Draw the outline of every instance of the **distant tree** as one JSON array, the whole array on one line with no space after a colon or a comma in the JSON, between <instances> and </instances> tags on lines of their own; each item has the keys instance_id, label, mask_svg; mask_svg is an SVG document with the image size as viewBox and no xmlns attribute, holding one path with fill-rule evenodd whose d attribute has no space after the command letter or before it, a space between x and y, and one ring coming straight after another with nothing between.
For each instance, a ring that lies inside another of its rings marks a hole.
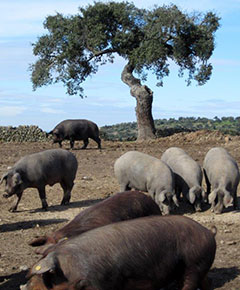
<instances>
[{"instance_id":1,"label":"distant tree","mask_svg":"<svg viewBox=\"0 0 240 290\"><path fill-rule=\"evenodd\" d=\"M221 121L216 115L213 119L214 121L219 122Z\"/></svg>"},{"instance_id":2,"label":"distant tree","mask_svg":"<svg viewBox=\"0 0 240 290\"><path fill-rule=\"evenodd\" d=\"M163 78L169 74L169 62L173 60L179 67L179 76L183 78L185 70L188 72L187 81L188 86L193 79L200 85L205 84L211 76L212 66L208 61L214 49L214 35L219 26L219 19L214 13L209 12L204 15L200 13L183 13L174 5L160 7L156 6L150 10L136 8L133 3L125 2L94 2L94 4L79 8L79 13L72 16L64 16L58 13L45 19L44 26L49 32L45 35L41 36L33 46L33 54L38 57L37 61L31 65L31 78L33 85L33 89L54 83L61 82L66 86L68 95L78 94L83 97L82 83L90 76L97 73L100 65L113 62L116 55L123 57L127 62L122 72L121 78L130 88L131 95L136 99L136 112L138 128L138 139L154 138L155 129L152 112L153 91L141 82L146 81L148 72L155 74L159 86L163 85ZM137 74L138 78L132 74Z\"/></svg>"}]
</instances>

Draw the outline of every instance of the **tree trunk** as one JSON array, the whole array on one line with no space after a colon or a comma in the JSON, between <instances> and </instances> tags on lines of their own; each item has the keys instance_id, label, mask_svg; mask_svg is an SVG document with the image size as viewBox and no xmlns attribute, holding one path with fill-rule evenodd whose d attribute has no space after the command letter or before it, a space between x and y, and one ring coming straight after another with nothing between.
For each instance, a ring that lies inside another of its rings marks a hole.
<instances>
[{"instance_id":1,"label":"tree trunk","mask_svg":"<svg viewBox=\"0 0 240 290\"><path fill-rule=\"evenodd\" d=\"M136 113L138 129L138 135L137 140L144 140L151 139L155 138L155 132L156 132L152 115L152 110L153 92L146 86L141 84L140 80L134 77L132 73L134 69L129 63L124 67L121 77L122 81L127 84L130 88L130 92L132 96L136 98L137 105L135 109Z\"/></svg>"}]
</instances>

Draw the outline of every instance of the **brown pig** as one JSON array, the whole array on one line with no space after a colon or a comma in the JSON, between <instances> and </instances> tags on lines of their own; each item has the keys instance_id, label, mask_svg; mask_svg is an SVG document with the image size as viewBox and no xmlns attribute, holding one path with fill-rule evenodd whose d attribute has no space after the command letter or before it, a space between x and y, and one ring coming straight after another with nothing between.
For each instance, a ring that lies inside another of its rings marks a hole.
<instances>
[{"instance_id":1,"label":"brown pig","mask_svg":"<svg viewBox=\"0 0 240 290\"><path fill-rule=\"evenodd\" d=\"M173 215L171 216L156 216L144 217L112 224L97 228L75 237L58 243L53 250L49 249L41 259L31 267L27 276L32 279L37 275L47 289L55 289L116 290L156 290L167 286L174 281L179 284L179 289L186 290L209 289L207 278L207 274L214 260L216 248L215 233L189 218L182 216ZM30 287L24 289L34 290L34 283L29 283Z\"/></svg>"}]
</instances>

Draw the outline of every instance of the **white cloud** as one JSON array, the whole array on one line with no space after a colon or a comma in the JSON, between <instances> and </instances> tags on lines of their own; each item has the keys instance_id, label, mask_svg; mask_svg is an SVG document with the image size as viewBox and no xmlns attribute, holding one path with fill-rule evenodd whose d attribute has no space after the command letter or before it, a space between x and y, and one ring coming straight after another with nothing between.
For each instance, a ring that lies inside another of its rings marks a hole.
<instances>
[{"instance_id":1,"label":"white cloud","mask_svg":"<svg viewBox=\"0 0 240 290\"><path fill-rule=\"evenodd\" d=\"M59 110L51 108L45 107L46 108L42 108L40 111L44 113L53 114L60 114L65 112L63 110Z\"/></svg>"},{"instance_id":2,"label":"white cloud","mask_svg":"<svg viewBox=\"0 0 240 290\"><path fill-rule=\"evenodd\" d=\"M240 66L240 60L230 59L212 59L211 63L214 65L219 66L235 67L236 67Z\"/></svg>"},{"instance_id":3,"label":"white cloud","mask_svg":"<svg viewBox=\"0 0 240 290\"><path fill-rule=\"evenodd\" d=\"M23 106L5 106L0 108L0 113L1 117L14 117L18 115L20 115L25 111L26 111L27 108Z\"/></svg>"}]
</instances>

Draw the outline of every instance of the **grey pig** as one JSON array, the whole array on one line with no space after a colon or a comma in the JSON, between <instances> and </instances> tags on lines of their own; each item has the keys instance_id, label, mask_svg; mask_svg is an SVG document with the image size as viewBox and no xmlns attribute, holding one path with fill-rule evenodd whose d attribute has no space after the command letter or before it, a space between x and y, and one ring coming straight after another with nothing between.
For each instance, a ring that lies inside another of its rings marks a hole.
<instances>
[{"instance_id":1,"label":"grey pig","mask_svg":"<svg viewBox=\"0 0 240 290\"><path fill-rule=\"evenodd\" d=\"M45 185L49 185L52 186L59 182L64 192L64 195L61 203L62 205L70 203L71 193L78 166L77 160L74 154L63 149L52 149L24 156L17 162L14 165L9 171L2 176L0 184L5 180L6 181L5 188L6 194L3 196L7 198L13 195L18 197L9 210L13 212L16 211L24 190L27 188L37 188L42 204L42 209L47 209L48 205L46 199Z\"/></svg>"},{"instance_id":2,"label":"grey pig","mask_svg":"<svg viewBox=\"0 0 240 290\"><path fill-rule=\"evenodd\" d=\"M141 152L135 151L129 151L121 156L115 161L114 168L115 175L120 185L120 191L125 191L133 188L136 189L148 192L155 201L159 206L162 213L164 214L168 214L172 208L173 202L178 206L178 204L174 189L174 177L172 172L168 165L156 158L147 154Z\"/></svg>"},{"instance_id":3,"label":"grey pig","mask_svg":"<svg viewBox=\"0 0 240 290\"><path fill-rule=\"evenodd\" d=\"M233 203L234 210L238 208L237 195L237 189L239 182L240 177L239 173L239 169L237 163L232 156L228 153L226 149L219 147L214 147L208 151L204 159L203 164L203 169L207 187L208 200L211 205L211 209L216 213L222 213L224 207L228 207ZM212 191L210 190L212 185Z\"/></svg>"},{"instance_id":4,"label":"grey pig","mask_svg":"<svg viewBox=\"0 0 240 290\"><path fill-rule=\"evenodd\" d=\"M184 198L188 200L194 207L196 211L200 211L201 207L202 199L206 199L204 191L202 187L202 170L199 164L182 149L177 147L169 147L162 155L161 160L165 162L172 170L175 176L175 189L177 197L179 198L181 193L183 194Z\"/></svg>"}]
</instances>

